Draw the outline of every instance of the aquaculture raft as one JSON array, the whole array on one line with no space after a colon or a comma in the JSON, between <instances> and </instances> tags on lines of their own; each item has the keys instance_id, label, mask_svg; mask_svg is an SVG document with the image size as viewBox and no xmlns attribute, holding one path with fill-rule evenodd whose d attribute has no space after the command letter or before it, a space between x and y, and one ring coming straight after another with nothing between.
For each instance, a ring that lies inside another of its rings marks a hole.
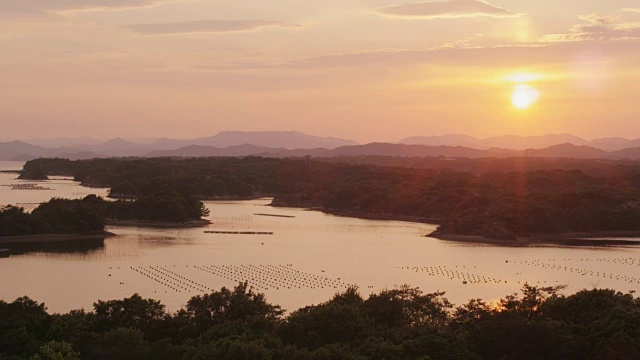
<instances>
[{"instance_id":1,"label":"aquaculture raft","mask_svg":"<svg viewBox=\"0 0 640 360\"><path fill-rule=\"evenodd\" d=\"M259 216L275 217L286 218L295 218L295 216L288 215L272 214L259 213L255 213L254 215Z\"/></svg>"},{"instance_id":2,"label":"aquaculture raft","mask_svg":"<svg viewBox=\"0 0 640 360\"><path fill-rule=\"evenodd\" d=\"M271 232L264 232L244 231L204 231L204 233L213 234L222 234L243 235L272 235L275 233Z\"/></svg>"}]
</instances>

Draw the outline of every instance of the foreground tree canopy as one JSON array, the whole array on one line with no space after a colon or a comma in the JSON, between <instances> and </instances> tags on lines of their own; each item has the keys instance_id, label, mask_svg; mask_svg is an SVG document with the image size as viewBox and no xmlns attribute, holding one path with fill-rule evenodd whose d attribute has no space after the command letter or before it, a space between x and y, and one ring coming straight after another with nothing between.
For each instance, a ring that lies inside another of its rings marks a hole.
<instances>
[{"instance_id":1,"label":"foreground tree canopy","mask_svg":"<svg viewBox=\"0 0 640 360\"><path fill-rule=\"evenodd\" d=\"M58 159L41 159L27 162L24 173L39 173L72 175L84 184L111 187L111 196L141 198L167 189L201 199L274 197L274 205L317 208L347 215L359 215L432 221L441 224L440 232L487 236L553 234L569 232L622 231L640 231L640 164L594 160L512 159L458 159L350 158L314 160L310 163L303 159L273 159L248 157L244 158L144 159L101 159L78 161ZM367 161L384 165L378 166L357 163Z\"/></svg>"},{"instance_id":2,"label":"foreground tree canopy","mask_svg":"<svg viewBox=\"0 0 640 360\"><path fill-rule=\"evenodd\" d=\"M279 306L269 304L263 296L242 283L232 290L227 289L192 297L184 308L174 313L168 313L160 302L143 298L136 294L127 299L95 302L93 311L77 310L64 314L48 314L45 305L24 297L9 303L0 301L0 359L186 359L479 359L638 359L640 355L640 299L610 290L586 290L567 297L559 294L559 288L523 287L521 295L509 295L493 305L476 299L456 308L446 300L443 293L424 293L419 289L406 286L373 294L365 300L354 287L321 304L304 307L286 316Z\"/></svg>"}]
</instances>

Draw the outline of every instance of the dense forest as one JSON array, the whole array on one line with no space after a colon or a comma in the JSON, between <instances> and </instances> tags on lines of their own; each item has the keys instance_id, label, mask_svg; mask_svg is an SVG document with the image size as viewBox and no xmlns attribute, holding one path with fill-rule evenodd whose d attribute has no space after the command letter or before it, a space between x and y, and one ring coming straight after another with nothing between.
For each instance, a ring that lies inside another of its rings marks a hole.
<instances>
[{"instance_id":1,"label":"dense forest","mask_svg":"<svg viewBox=\"0 0 640 360\"><path fill-rule=\"evenodd\" d=\"M208 215L208 211L200 201L188 196L183 196L173 192L165 192L142 196L134 201L107 201L91 194L83 199L74 200L54 198L47 202L40 205L29 214L23 208L8 206L0 209L0 236L12 236L46 234L98 234L103 233L106 222L110 220L128 220L177 223L198 219Z\"/></svg>"},{"instance_id":2,"label":"dense forest","mask_svg":"<svg viewBox=\"0 0 640 360\"><path fill-rule=\"evenodd\" d=\"M456 308L440 293L424 293L419 289L406 286L373 294L364 299L354 287L319 305L304 307L286 316L280 307L267 302L264 295L256 293L244 283L235 288L192 297L183 309L170 314L160 302L135 295L125 299L95 302L92 311L77 310L64 314L48 314L44 305L26 297L20 298L11 303L0 301L0 359L74 360L79 359L141 360L184 359L300 359L386 359L454 360L487 359L559 359L572 360L605 359L628 360L640 358L640 299L611 290L584 290L570 296L559 295L559 287L540 288L524 285L521 294L510 295L493 304L476 299Z\"/></svg>"},{"instance_id":3,"label":"dense forest","mask_svg":"<svg viewBox=\"0 0 640 360\"><path fill-rule=\"evenodd\" d=\"M27 162L24 173L68 174L88 186L109 186L113 197L140 198L169 189L201 199L248 198L263 196L274 196L273 204L279 206L309 207L345 215L422 220L440 223L440 233L476 235L509 239L517 235L557 234L567 232L640 231L640 167L638 163L591 160L511 159L412 159L422 167L355 164L357 157L348 163L302 159L274 159L248 157L244 158L142 159L103 159L76 161L57 159L41 159ZM388 163L393 160L406 165L407 158L389 158Z\"/></svg>"}]
</instances>

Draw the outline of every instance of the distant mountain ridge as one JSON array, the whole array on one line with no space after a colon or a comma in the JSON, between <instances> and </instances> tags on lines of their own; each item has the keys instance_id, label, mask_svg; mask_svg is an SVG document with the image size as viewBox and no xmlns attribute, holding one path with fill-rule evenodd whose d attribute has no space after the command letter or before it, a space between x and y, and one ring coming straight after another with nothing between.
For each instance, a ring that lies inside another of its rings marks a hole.
<instances>
[{"instance_id":1,"label":"distant mountain ridge","mask_svg":"<svg viewBox=\"0 0 640 360\"><path fill-rule=\"evenodd\" d=\"M40 157L61 157L75 160L80 159L116 157L181 157L236 156L294 157L303 156L324 157L357 156L439 157L454 158L513 157L529 156L554 158L609 159L640 159L640 140L630 140L622 138L604 138L588 141L569 134L552 134L540 136L525 136L507 135L484 139L478 139L467 135L453 134L438 136L416 137L407 138L398 143L372 143L361 145L354 141L329 137L320 137L293 131L258 131L254 132L226 131L214 136L185 140L163 138L143 143L135 142L121 138L115 138L102 143L61 147L46 147L34 145L22 141L0 142L0 160L11 160L24 161ZM628 148L618 148L629 144Z\"/></svg>"},{"instance_id":2,"label":"distant mountain ridge","mask_svg":"<svg viewBox=\"0 0 640 360\"><path fill-rule=\"evenodd\" d=\"M552 134L532 136L506 135L480 139L466 135L456 134L449 134L438 136L414 136L403 139L398 142L402 144L417 145L438 146L442 145L449 146L461 146L474 148L484 150L492 148L501 148L514 150L537 149L569 143L578 146L588 146L608 151L615 151L629 148L640 147L640 139L632 140L619 137L612 137L595 139L589 141L570 134Z\"/></svg>"},{"instance_id":3,"label":"distant mountain ridge","mask_svg":"<svg viewBox=\"0 0 640 360\"><path fill-rule=\"evenodd\" d=\"M162 138L151 142L139 143L120 138L116 138L97 143L90 138L69 138L70 146L56 146L48 147L33 145L23 141L0 142L0 160L9 160L14 159L22 161L40 157L61 157L73 159L84 159L94 157L143 157L150 153L154 154L159 151L176 150L186 147L195 146L207 146L219 148L237 147L247 145L269 149L273 148L294 150L295 149L312 149L316 148L331 149L349 145L358 145L356 141L331 137L323 137L311 135L295 131L223 131L214 136L191 139L176 139ZM36 139L40 143L63 144L62 139ZM83 140L88 140L89 144L77 144ZM241 154L245 154L248 150L243 151L236 149ZM232 149L229 154L236 154ZM240 155L227 155L231 156L242 156ZM190 150L195 151L196 147Z\"/></svg>"},{"instance_id":4,"label":"distant mountain ridge","mask_svg":"<svg viewBox=\"0 0 640 360\"><path fill-rule=\"evenodd\" d=\"M331 149L343 146L359 144L355 141L330 137L321 137L310 135L295 131L253 131L249 132L237 131L223 131L214 136L208 137L198 138L190 140L180 140L163 138L149 145L149 146L164 150L168 150L191 145L210 146L221 148L244 145L248 144L251 145L270 148L299 149L324 148Z\"/></svg>"},{"instance_id":5,"label":"distant mountain ridge","mask_svg":"<svg viewBox=\"0 0 640 360\"><path fill-rule=\"evenodd\" d=\"M338 147L359 144L355 141L342 139L331 137L321 137L310 135L295 131L279 132L281 131L262 131L254 132L224 131L212 137L208 138L197 139L196 144L221 147L226 147L247 144L258 146L273 148L298 149L305 149L322 148L333 149Z\"/></svg>"},{"instance_id":6,"label":"distant mountain ridge","mask_svg":"<svg viewBox=\"0 0 640 360\"><path fill-rule=\"evenodd\" d=\"M174 150L161 150L153 151L147 154L146 157L198 157L221 156L237 157L255 155L255 154L266 153L275 149L247 144L242 144L244 145L231 146L224 148L215 147L211 146L191 145Z\"/></svg>"},{"instance_id":7,"label":"distant mountain ridge","mask_svg":"<svg viewBox=\"0 0 640 360\"><path fill-rule=\"evenodd\" d=\"M611 152L587 146L578 146L571 144L561 144L539 149L515 150L496 148L481 150L459 146L434 146L381 143L371 143L369 144L339 147L335 149L302 149L290 150L281 148L277 149L246 145L223 148L193 145L175 150L163 151L157 151L147 154L148 157L203 157L226 156L246 156L250 155L268 157L299 157L303 156L322 157L377 156L408 157L478 158L486 158L527 157L594 159L601 159L620 160L625 159L640 160L640 147Z\"/></svg>"}]
</instances>

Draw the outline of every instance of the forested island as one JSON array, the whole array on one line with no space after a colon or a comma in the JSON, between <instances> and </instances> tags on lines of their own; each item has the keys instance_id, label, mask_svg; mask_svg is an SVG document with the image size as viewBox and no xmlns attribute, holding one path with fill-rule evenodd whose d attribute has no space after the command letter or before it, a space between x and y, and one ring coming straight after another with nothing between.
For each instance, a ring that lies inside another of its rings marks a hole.
<instances>
[{"instance_id":1,"label":"forested island","mask_svg":"<svg viewBox=\"0 0 640 360\"><path fill-rule=\"evenodd\" d=\"M0 301L0 359L61 360L122 360L237 359L274 360L393 359L440 360L548 359L578 360L599 359L638 359L640 355L640 298L610 290L584 290L570 296L560 295L561 287L537 287L524 285L521 293L507 296L492 304L476 299L455 308L441 292L425 293L419 289L405 286L362 297L356 288L350 288L321 304L304 307L285 316L282 308L269 302L242 282L235 289L226 289L192 297L183 309L170 314L159 301L135 295L121 300L97 301L91 311L75 310L65 314L48 314L44 305L24 296L10 303Z\"/></svg>"},{"instance_id":2,"label":"forested island","mask_svg":"<svg viewBox=\"0 0 640 360\"><path fill-rule=\"evenodd\" d=\"M640 230L640 167L639 163L591 160L517 158L513 159L414 159L394 158L403 166L389 166L394 160L375 157L374 161L388 165L355 164L364 160L359 158L338 160L245 158L200 158L102 159L75 161L59 159L41 159L27 162L23 173L69 175L86 186L106 186L111 188L110 196L118 198L141 198L168 189L200 199L247 199L268 196L274 197L273 206L307 207L341 215L429 222L441 225L434 236L445 238L470 236L516 243L521 239L542 239L566 236L612 235L636 235ZM420 164L412 168L411 163Z\"/></svg>"},{"instance_id":3,"label":"forested island","mask_svg":"<svg viewBox=\"0 0 640 360\"><path fill-rule=\"evenodd\" d=\"M208 211L201 202L189 196L184 196L174 192L160 192L142 196L137 199L129 201L107 201L92 194L82 199L74 200L54 198L47 202L40 205L30 213L19 207L9 206L0 209L0 237L6 237L61 234L68 235L108 235L105 231L105 225L109 223L116 224L170 224L174 226L198 221L204 216L208 216Z\"/></svg>"}]
</instances>

